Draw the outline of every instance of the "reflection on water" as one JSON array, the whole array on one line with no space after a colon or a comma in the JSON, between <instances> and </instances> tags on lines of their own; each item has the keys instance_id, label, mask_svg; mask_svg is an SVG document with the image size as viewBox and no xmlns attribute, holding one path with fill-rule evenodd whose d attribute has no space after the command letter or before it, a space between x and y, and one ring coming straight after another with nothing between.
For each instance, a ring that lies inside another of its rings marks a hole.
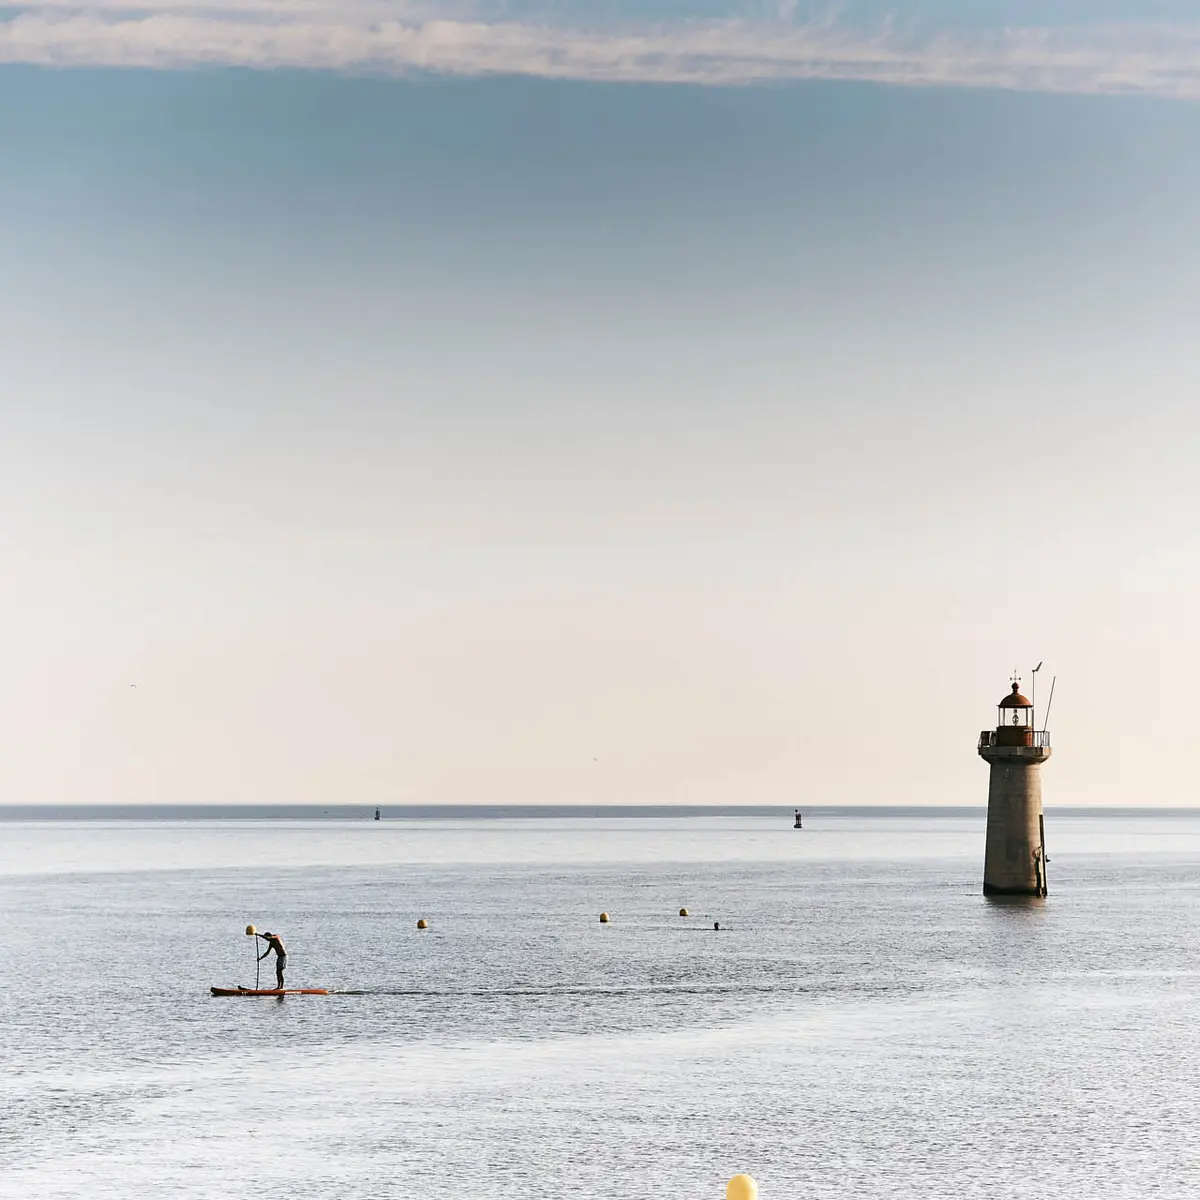
<instances>
[{"instance_id":1,"label":"reflection on water","mask_svg":"<svg viewBox=\"0 0 1200 1200\"><path fill-rule=\"evenodd\" d=\"M727 1177L742 1169L758 1177L764 1197L1185 1195L1199 1181L1192 1152L1200 981L1194 934L1200 914L1200 818L1054 816L1055 874L1048 902L989 903L979 895L983 817L831 817L801 833L768 818L434 822L0 825L0 1062L0 1195L13 1197L256 1196L418 1197L720 1197ZM208 986L254 982L249 921L285 934L289 985L339 988L339 996L210 998Z\"/></svg>"}]
</instances>

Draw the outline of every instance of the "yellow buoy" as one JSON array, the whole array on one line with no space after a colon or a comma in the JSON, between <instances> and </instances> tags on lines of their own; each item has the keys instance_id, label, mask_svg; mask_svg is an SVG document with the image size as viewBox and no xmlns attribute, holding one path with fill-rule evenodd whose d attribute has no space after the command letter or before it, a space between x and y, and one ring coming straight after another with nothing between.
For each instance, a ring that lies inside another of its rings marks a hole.
<instances>
[{"instance_id":1,"label":"yellow buoy","mask_svg":"<svg viewBox=\"0 0 1200 1200\"><path fill-rule=\"evenodd\" d=\"M756 1181L751 1177L745 1174L738 1174L729 1181L726 1190L726 1200L758 1200L758 1187Z\"/></svg>"},{"instance_id":2,"label":"yellow buoy","mask_svg":"<svg viewBox=\"0 0 1200 1200\"><path fill-rule=\"evenodd\" d=\"M417 922L417 930L424 930L428 928L428 922L424 919L419 919Z\"/></svg>"},{"instance_id":3,"label":"yellow buoy","mask_svg":"<svg viewBox=\"0 0 1200 1200\"><path fill-rule=\"evenodd\" d=\"M247 925L245 932L246 936L253 936L257 933L255 926L252 924Z\"/></svg>"},{"instance_id":4,"label":"yellow buoy","mask_svg":"<svg viewBox=\"0 0 1200 1200\"><path fill-rule=\"evenodd\" d=\"M608 912L601 912L599 919L600 923L609 923L610 918Z\"/></svg>"},{"instance_id":5,"label":"yellow buoy","mask_svg":"<svg viewBox=\"0 0 1200 1200\"><path fill-rule=\"evenodd\" d=\"M688 909L686 907L682 907L679 911L679 917L688 917L689 915Z\"/></svg>"}]
</instances>

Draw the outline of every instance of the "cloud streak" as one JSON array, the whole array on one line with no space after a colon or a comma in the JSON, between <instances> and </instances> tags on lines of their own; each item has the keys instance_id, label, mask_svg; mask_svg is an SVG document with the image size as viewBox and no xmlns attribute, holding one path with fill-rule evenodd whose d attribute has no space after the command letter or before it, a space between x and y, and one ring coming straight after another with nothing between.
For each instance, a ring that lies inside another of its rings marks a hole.
<instances>
[{"instance_id":1,"label":"cloud streak","mask_svg":"<svg viewBox=\"0 0 1200 1200\"><path fill-rule=\"evenodd\" d=\"M57 67L96 66L167 69L208 66L411 74L425 72L466 75L511 74L562 79L726 85L789 80L847 80L899 85L935 85L1093 94L1138 93L1187 99L1200 99L1200 25L1132 25L902 33L887 23L870 30L827 21L681 20L606 25L492 17L392 0L240 0L197 5L186 0L126 0L120 3L32 0L0 18L0 61Z\"/></svg>"}]
</instances>

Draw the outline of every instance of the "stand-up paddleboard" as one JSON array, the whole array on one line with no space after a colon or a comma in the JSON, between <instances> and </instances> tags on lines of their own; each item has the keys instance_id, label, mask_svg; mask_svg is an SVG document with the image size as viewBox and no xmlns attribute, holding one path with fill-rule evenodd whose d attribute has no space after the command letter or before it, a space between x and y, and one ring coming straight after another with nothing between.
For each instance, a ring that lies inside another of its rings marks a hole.
<instances>
[{"instance_id":1,"label":"stand-up paddleboard","mask_svg":"<svg viewBox=\"0 0 1200 1200\"><path fill-rule=\"evenodd\" d=\"M253 989L240 986L233 988L221 988L213 985L210 989L213 996L273 996L296 995L328 995L331 993L326 989L307 988L295 989Z\"/></svg>"}]
</instances>

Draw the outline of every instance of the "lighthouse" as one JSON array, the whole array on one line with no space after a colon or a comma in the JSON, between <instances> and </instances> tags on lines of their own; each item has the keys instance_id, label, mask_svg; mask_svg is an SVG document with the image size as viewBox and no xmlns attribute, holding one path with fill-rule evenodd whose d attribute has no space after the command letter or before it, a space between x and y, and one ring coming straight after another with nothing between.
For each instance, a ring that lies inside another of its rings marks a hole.
<instances>
[{"instance_id":1,"label":"lighthouse","mask_svg":"<svg viewBox=\"0 0 1200 1200\"><path fill-rule=\"evenodd\" d=\"M1048 733L1036 730L1033 705L1021 694L1019 680L1014 679L1010 693L999 702L997 728L981 732L977 752L990 766L983 891L986 896L1046 896L1047 890L1044 826L1041 790L1041 767L1051 755Z\"/></svg>"}]
</instances>

